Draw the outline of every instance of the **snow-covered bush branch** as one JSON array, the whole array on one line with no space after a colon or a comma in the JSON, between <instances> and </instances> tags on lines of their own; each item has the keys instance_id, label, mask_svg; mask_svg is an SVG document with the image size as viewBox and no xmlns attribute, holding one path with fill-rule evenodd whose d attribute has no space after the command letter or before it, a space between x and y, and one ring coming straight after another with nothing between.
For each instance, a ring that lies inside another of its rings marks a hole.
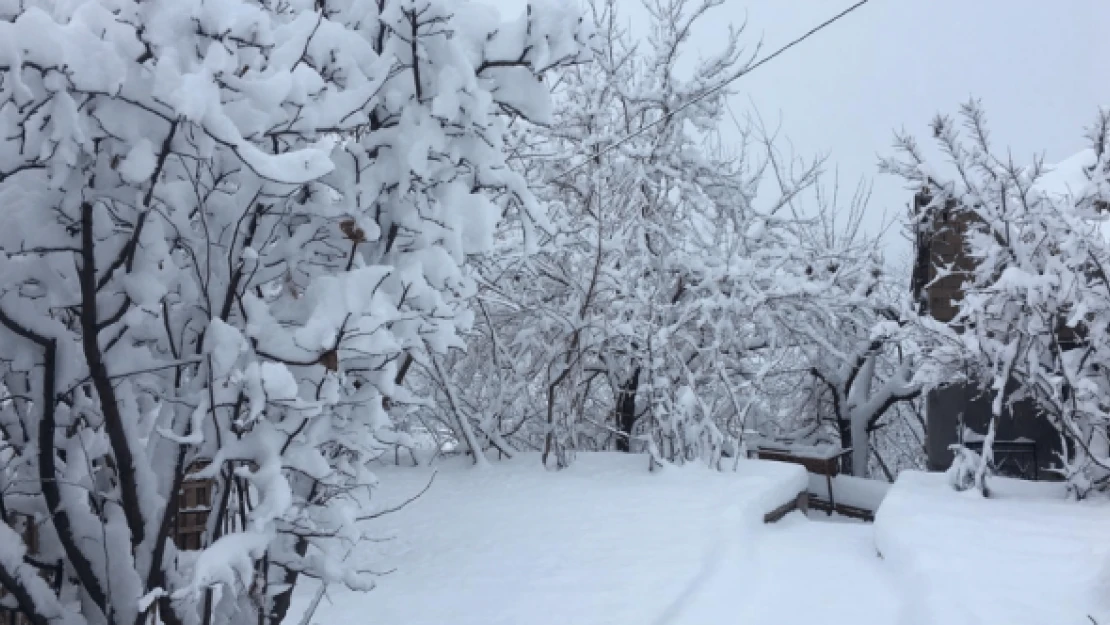
<instances>
[{"instance_id":1,"label":"snow-covered bush branch","mask_svg":"<svg viewBox=\"0 0 1110 625\"><path fill-rule=\"evenodd\" d=\"M282 622L296 581L305 576L358 589L374 587L372 568L342 556L366 531L355 520L375 481L365 463L399 441L386 407L414 400L399 384L407 361L460 346L474 284L462 271L467 256L485 249L505 211L530 230L544 219L525 181L506 166L505 141L509 116L544 122L552 112L542 73L582 61L589 34L578 14L552 6L537 6L513 23L502 23L494 9L446 0L313 1L183 0L177 2L2 0L0 6L0 203L5 207L0 242L0 373L5 391L0 410L0 586L33 623L139 623L155 609L164 623ZM65 563L58 596L24 559L28 548L12 528L28 517L40 527L36 558ZM183 515L201 511L208 519L197 549L178 548L173 539ZM186 505L179 494L186 480L211 480L211 499Z\"/></svg>"},{"instance_id":2,"label":"snow-covered bush branch","mask_svg":"<svg viewBox=\"0 0 1110 625\"><path fill-rule=\"evenodd\" d=\"M1105 227L1110 199L1110 112L1102 111L1086 136L1091 147L1052 168L1038 160L1030 164L1017 163L1009 156L1001 156L992 142L983 109L974 101L961 108L962 128L950 117L938 117L932 125L936 142L947 162L931 164L912 136L898 136L899 157L884 162L885 170L901 175L930 199L922 224L929 224L933 212L955 210L970 212L974 225L967 246L975 262L963 281L966 294L953 323L973 364L976 376L994 394L993 416L974 484L986 492L986 476L996 424L1008 403L1028 398L1054 424L1064 441L1064 472L1078 497L1110 483L1110 447L1107 442L1110 407L1107 403L1110 329L1110 250Z\"/></svg>"}]
</instances>

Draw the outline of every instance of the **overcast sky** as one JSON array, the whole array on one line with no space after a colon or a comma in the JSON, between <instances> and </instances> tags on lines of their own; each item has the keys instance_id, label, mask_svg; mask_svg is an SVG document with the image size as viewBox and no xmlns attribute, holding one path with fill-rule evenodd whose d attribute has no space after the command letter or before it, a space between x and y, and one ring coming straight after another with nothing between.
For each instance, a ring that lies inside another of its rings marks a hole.
<instances>
[{"instance_id":1,"label":"overcast sky","mask_svg":"<svg viewBox=\"0 0 1110 625\"><path fill-rule=\"evenodd\" d=\"M1110 0L874 0L736 83L732 106L739 114L755 105L767 120L781 121L783 134L801 155L826 152L847 183L866 175L874 183L870 219L876 225L884 212L902 211L909 196L901 181L876 174L877 156L890 154L892 131L906 128L924 139L929 138L928 123L937 112L955 113L961 103L974 96L984 102L997 144L1011 147L1017 158L1043 153L1048 163L1061 160L1083 148L1082 129L1092 121L1099 106L1110 106ZM762 37L765 54L852 4L855 0L726 0L693 41L708 54L721 43L727 24L747 22L747 34L752 46ZM640 0L624 0L634 32L644 18ZM888 242L891 257L907 252L894 233ZM523 0L489 0L507 6Z\"/></svg>"}]
</instances>

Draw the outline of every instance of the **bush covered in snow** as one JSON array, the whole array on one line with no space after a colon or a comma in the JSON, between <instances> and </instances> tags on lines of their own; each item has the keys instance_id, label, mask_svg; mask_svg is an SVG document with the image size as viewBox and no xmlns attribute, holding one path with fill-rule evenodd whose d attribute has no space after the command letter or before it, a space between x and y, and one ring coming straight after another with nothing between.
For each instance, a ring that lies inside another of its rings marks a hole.
<instances>
[{"instance_id":1,"label":"bush covered in snow","mask_svg":"<svg viewBox=\"0 0 1110 625\"><path fill-rule=\"evenodd\" d=\"M136 623L155 608L164 623L281 623L297 578L308 576L358 589L374 586L373 568L345 555L360 540L359 509L376 481L364 463L406 438L393 431L385 408L413 400L400 384L409 361L460 346L474 284L462 270L468 255L487 249L498 220L507 212L529 227L543 217L524 180L505 165L507 118L551 119L550 97L539 76L553 68L580 61L589 36L579 15L553 1L505 24L491 8L450 0L178 0L152 3L139 0L0 0L0 250L0 377L6 390L0 411L0 589L35 623ZM28 515L38 526L35 561L64 561L59 595L38 574L13 526ZM199 550L178 549L173 536L188 513L207 511ZM187 477L212 485L204 501L184 502L178 493Z\"/></svg>"},{"instance_id":2,"label":"bush covered in snow","mask_svg":"<svg viewBox=\"0 0 1110 625\"><path fill-rule=\"evenodd\" d=\"M834 438L855 428L865 468L869 439L889 405L918 395L912 361L900 362L888 324L890 277L883 269L876 240L858 231L867 189L847 199L822 185L823 160L804 161L782 152L758 118L744 123L737 144L721 144L721 129L730 119L726 104L735 80L754 61L737 30L716 50L697 50L690 34L713 16L720 0L648 0L648 36L640 41L625 31L616 0L598 0L589 4L597 38L592 63L559 70L553 83L556 108L552 125L519 124L511 163L550 208L551 230L536 232L506 224L495 241L504 250L515 250L530 239L537 243L533 254L490 253L474 264L479 283L478 313L466 352L433 357L413 380L437 399L416 416L453 430L478 458L540 449L549 466L567 466L577 451L612 449L652 453L659 462L717 461L739 452L746 431L759 429L769 433L811 426ZM829 406L830 387L810 377L816 366L832 384L833 393L849 391L860 409L825 416L816 406ZM858 353L862 351L868 374L851 390ZM871 348L874 333L890 335Z\"/></svg>"},{"instance_id":3,"label":"bush covered in snow","mask_svg":"<svg viewBox=\"0 0 1110 625\"><path fill-rule=\"evenodd\" d=\"M1110 401L1110 241L1106 225L1110 217L1110 111L1101 111L1086 135L1091 147L1054 168L1043 163L1022 164L997 152L988 131L985 114L973 101L962 108L963 132L954 119L939 116L932 125L937 145L947 162L931 163L913 137L902 135L897 139L901 157L884 161L884 169L903 176L932 199L921 222L929 223L931 211L946 210L952 200L960 210L971 211L975 224L966 247L976 263L964 283L966 294L951 328L941 333L961 345L977 379L985 380L994 398L992 420L981 462L961 453L961 463L975 465L974 485L985 490L995 424L1007 403L1029 398L1052 423L1064 442L1063 473L1079 498L1110 485Z\"/></svg>"}]
</instances>

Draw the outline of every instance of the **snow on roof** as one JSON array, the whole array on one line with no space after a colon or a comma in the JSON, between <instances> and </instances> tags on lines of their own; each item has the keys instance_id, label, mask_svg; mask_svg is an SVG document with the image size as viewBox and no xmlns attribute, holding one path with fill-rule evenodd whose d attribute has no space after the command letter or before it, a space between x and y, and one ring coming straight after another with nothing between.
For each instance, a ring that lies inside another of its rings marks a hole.
<instances>
[{"instance_id":1,"label":"snow on roof","mask_svg":"<svg viewBox=\"0 0 1110 625\"><path fill-rule=\"evenodd\" d=\"M1046 165L1047 173L1041 176L1033 186L1034 190L1053 197L1079 198L1084 195L1090 183L1089 171L1098 161L1097 155L1093 149L1087 148L1054 165Z\"/></svg>"},{"instance_id":2,"label":"snow on roof","mask_svg":"<svg viewBox=\"0 0 1110 625\"><path fill-rule=\"evenodd\" d=\"M1091 176L1092 169L1098 162L1098 156L1094 150L1089 147L1054 165L1046 165L1047 172L1039 178L1033 186L1034 192L1041 192L1053 200L1073 203L1095 191ZM1104 221L1097 224L1097 231L1101 232L1105 240L1110 241L1110 221Z\"/></svg>"}]
</instances>

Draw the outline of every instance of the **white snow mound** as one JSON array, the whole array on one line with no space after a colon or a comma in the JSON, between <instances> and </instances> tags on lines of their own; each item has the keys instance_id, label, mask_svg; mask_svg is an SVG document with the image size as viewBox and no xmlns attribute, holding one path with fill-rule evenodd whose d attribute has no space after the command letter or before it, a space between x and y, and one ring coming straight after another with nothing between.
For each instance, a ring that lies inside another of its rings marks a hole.
<instances>
[{"instance_id":1,"label":"white snow mound","mask_svg":"<svg viewBox=\"0 0 1110 625\"><path fill-rule=\"evenodd\" d=\"M874 528L877 547L893 570L903 576L902 623L917 625L1090 625L1089 615L1101 623L1110 622L1110 509L1108 504L1065 502L1061 485L992 478L992 498L986 500L973 492L957 493L947 483L944 474L912 472L902 472L879 508Z\"/></svg>"}]
</instances>

